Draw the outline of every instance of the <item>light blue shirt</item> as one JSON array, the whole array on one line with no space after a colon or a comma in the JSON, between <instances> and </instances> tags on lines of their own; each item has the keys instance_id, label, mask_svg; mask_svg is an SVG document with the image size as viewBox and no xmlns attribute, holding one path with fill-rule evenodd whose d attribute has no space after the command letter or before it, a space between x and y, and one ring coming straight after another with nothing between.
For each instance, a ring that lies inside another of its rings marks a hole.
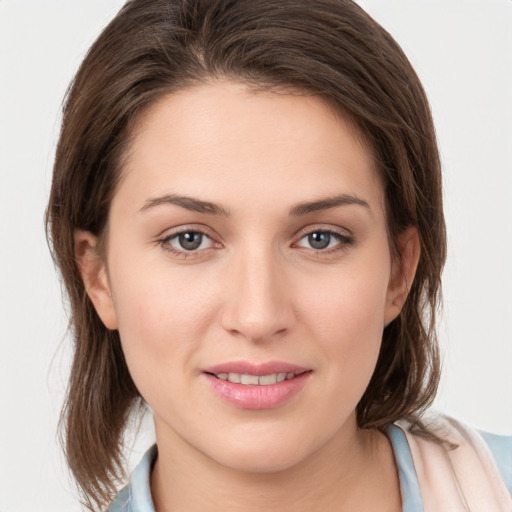
<instances>
[{"instance_id":1,"label":"light blue shirt","mask_svg":"<svg viewBox=\"0 0 512 512\"><path fill-rule=\"evenodd\" d=\"M388 430L388 436L391 442L397 466L402 499L402 512L423 512L421 492L408 441L403 431L395 425L391 425ZM153 445L146 453L131 475L129 484L120 491L108 512L155 512L151 497L150 486L150 474L157 452L156 445ZM512 494L512 436L501 436L480 432L491 452L510 493Z\"/></svg>"}]
</instances>

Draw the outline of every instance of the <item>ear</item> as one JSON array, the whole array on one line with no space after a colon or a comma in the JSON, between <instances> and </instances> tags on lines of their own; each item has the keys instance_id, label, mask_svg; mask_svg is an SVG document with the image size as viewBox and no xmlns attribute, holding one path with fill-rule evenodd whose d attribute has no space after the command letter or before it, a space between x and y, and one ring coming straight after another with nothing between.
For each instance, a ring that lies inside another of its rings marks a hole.
<instances>
[{"instance_id":1,"label":"ear","mask_svg":"<svg viewBox=\"0 0 512 512\"><path fill-rule=\"evenodd\" d=\"M94 306L97 313L106 327L113 330L118 328L118 324L111 293L105 261L98 254L98 238L88 231L76 230L74 234L75 255L79 271L87 293Z\"/></svg>"},{"instance_id":2,"label":"ear","mask_svg":"<svg viewBox=\"0 0 512 512\"><path fill-rule=\"evenodd\" d=\"M407 298L408 294L413 282L420 256L421 250L420 242L418 232L415 227L410 227L398 236L397 245L399 254L393 257L391 272L386 299L385 318L384 320L386 325L395 319L399 314Z\"/></svg>"}]
</instances>

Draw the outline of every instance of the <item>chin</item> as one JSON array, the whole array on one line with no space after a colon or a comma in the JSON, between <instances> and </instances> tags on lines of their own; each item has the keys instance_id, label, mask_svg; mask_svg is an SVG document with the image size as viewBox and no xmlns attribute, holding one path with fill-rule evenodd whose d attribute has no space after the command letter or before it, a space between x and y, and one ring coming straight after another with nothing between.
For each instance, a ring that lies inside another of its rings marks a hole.
<instances>
[{"instance_id":1,"label":"chin","mask_svg":"<svg viewBox=\"0 0 512 512\"><path fill-rule=\"evenodd\" d=\"M306 442L303 438L287 435L285 440L281 434L273 439L268 435L242 437L235 440L233 438L227 439L225 443L219 443L216 447L215 453L211 453L210 457L222 466L246 473L254 473L267 474L276 473L292 469L313 454L319 447Z\"/></svg>"}]
</instances>

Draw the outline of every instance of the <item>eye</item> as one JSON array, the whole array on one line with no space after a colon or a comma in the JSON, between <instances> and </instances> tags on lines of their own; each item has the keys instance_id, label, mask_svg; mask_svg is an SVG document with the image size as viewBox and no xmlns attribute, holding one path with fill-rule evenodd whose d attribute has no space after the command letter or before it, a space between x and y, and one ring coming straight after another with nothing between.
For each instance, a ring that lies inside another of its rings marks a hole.
<instances>
[{"instance_id":1,"label":"eye","mask_svg":"<svg viewBox=\"0 0 512 512\"><path fill-rule=\"evenodd\" d=\"M200 231L186 230L168 236L159 241L166 249L176 253L183 254L195 252L213 247L215 245L212 239L204 233Z\"/></svg>"},{"instance_id":2,"label":"eye","mask_svg":"<svg viewBox=\"0 0 512 512\"><path fill-rule=\"evenodd\" d=\"M296 245L300 247L312 249L316 251L324 251L340 249L353 243L353 239L350 237L334 231L326 230L316 230L308 233L301 237L299 241Z\"/></svg>"}]
</instances>

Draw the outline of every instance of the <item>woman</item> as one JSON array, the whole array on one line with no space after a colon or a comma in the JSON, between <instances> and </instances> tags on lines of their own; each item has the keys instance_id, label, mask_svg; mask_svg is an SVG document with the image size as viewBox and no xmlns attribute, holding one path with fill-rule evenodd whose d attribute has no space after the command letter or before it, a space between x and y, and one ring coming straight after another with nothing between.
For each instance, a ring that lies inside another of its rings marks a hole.
<instances>
[{"instance_id":1,"label":"woman","mask_svg":"<svg viewBox=\"0 0 512 512\"><path fill-rule=\"evenodd\" d=\"M351 1L203 1L136 0L128 3L91 48L69 92L56 159L48 215L51 240L70 298L76 349L65 412L66 455L89 508L110 506L110 510L364 510L510 510L506 456L512 448L510 439L483 438L452 420L422 421L421 415L435 396L440 373L434 322L446 249L439 160L429 107L419 80L398 46L386 32ZM117 483L122 477L122 435L128 416L146 403L153 412L157 442L132 475L131 483L115 498Z\"/></svg>"}]
</instances>

